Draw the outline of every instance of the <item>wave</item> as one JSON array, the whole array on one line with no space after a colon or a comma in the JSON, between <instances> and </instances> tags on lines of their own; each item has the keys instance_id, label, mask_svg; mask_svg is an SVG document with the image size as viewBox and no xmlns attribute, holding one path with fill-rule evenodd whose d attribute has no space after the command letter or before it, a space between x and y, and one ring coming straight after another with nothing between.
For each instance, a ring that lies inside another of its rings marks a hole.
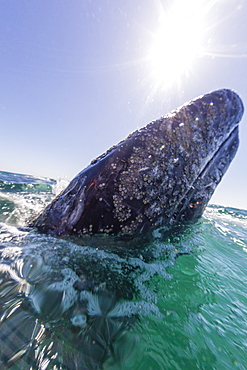
<instances>
[{"instance_id":1,"label":"wave","mask_svg":"<svg viewBox=\"0 0 247 370\"><path fill-rule=\"evenodd\" d=\"M21 192L48 192L52 191L53 186L57 183L56 180L40 177L36 177L29 175L20 174L2 171L0 171L0 192L10 192L14 193Z\"/></svg>"}]
</instances>

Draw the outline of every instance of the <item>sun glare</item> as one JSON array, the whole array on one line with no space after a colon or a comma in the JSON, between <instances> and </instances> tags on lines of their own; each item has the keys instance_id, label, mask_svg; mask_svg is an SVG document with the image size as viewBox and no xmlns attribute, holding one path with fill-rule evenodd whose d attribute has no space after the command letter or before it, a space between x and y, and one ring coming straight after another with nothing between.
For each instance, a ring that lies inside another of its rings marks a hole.
<instances>
[{"instance_id":1,"label":"sun glare","mask_svg":"<svg viewBox=\"0 0 247 370\"><path fill-rule=\"evenodd\" d=\"M148 56L152 75L157 84L163 84L167 87L179 82L183 75L187 75L197 57L201 56L203 40L203 21L204 11L203 0L179 0L168 11L162 10L157 31L154 35L153 43Z\"/></svg>"}]
</instances>

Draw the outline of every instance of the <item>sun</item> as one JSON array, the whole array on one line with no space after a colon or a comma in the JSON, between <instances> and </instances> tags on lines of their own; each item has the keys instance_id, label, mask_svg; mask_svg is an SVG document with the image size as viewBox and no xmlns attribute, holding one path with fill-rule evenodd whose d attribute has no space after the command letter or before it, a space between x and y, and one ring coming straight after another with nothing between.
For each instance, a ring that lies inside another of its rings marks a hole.
<instances>
[{"instance_id":1,"label":"sun","mask_svg":"<svg viewBox=\"0 0 247 370\"><path fill-rule=\"evenodd\" d=\"M205 9L203 0L181 0L175 2L173 6L168 11L162 10L157 30L153 35L153 41L148 54L149 67L152 75L157 84L164 84L168 86L172 85L180 80L183 76L188 74L188 72L192 67L196 59L202 54L203 36L204 25L203 20Z\"/></svg>"}]
</instances>

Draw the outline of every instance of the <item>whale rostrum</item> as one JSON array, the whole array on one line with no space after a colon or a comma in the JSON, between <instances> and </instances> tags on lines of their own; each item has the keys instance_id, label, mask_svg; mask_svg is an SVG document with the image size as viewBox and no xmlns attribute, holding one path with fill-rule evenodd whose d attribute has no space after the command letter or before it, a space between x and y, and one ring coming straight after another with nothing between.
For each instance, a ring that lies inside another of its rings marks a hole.
<instances>
[{"instance_id":1,"label":"whale rostrum","mask_svg":"<svg viewBox=\"0 0 247 370\"><path fill-rule=\"evenodd\" d=\"M235 155L239 144L238 133L238 126L243 114L243 104L239 96L233 91L226 89L221 89L199 97L170 112L159 119L134 132L125 139L94 160L70 182L66 189L59 194L45 209L32 224L41 232L50 233L58 236L92 234L134 234L164 225L170 226L183 221L193 221L199 218L202 214L216 187L221 180Z\"/></svg>"}]
</instances>

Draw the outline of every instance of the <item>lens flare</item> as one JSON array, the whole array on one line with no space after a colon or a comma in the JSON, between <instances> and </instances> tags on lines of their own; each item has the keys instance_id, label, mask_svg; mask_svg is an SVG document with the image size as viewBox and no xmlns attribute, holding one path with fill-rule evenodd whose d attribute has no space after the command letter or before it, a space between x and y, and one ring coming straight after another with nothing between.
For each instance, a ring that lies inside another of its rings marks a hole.
<instances>
[{"instance_id":1,"label":"lens flare","mask_svg":"<svg viewBox=\"0 0 247 370\"><path fill-rule=\"evenodd\" d=\"M153 43L148 54L148 58L153 77L157 84L163 84L169 86L178 81L183 75L187 75L189 70L195 61L202 53L203 39L203 32L204 28L203 19L205 15L204 0L189 0L187 1L177 1L168 11L162 10L157 31L153 36Z\"/></svg>"}]
</instances>

